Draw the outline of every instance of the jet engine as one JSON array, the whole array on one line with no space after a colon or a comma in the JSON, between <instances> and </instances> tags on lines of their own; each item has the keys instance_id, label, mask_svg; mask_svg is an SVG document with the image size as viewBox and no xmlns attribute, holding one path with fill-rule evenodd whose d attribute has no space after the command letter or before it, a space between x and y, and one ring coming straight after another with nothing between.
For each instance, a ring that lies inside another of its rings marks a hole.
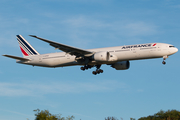
<instances>
[{"instance_id":1,"label":"jet engine","mask_svg":"<svg viewBox=\"0 0 180 120\"><path fill-rule=\"evenodd\" d=\"M130 62L128 61L120 61L122 62L117 62L111 65L111 67L115 68L117 70L124 70L129 69L130 65Z\"/></svg>"},{"instance_id":2,"label":"jet engine","mask_svg":"<svg viewBox=\"0 0 180 120\"><path fill-rule=\"evenodd\" d=\"M95 61L108 61L109 59L109 52L98 52L96 53L95 53L93 57Z\"/></svg>"}]
</instances>

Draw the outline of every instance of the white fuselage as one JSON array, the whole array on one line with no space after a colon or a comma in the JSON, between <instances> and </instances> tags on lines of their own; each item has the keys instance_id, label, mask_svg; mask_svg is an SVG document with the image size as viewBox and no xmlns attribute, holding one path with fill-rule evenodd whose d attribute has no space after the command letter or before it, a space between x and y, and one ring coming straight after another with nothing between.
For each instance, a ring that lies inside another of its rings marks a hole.
<instances>
[{"instance_id":1,"label":"white fuselage","mask_svg":"<svg viewBox=\"0 0 180 120\"><path fill-rule=\"evenodd\" d=\"M179 50L173 46L169 44L161 43L149 43L147 44L129 45L125 46L109 47L105 48L89 49L87 50L90 51L91 51L95 53L105 51L109 52L109 57L108 61L92 61L88 63L89 65L106 64L111 64L115 63L119 61L123 61L136 60L143 59L160 58L164 56L168 56L173 54L177 52ZM64 52L57 52L59 53L54 53L44 54L31 56L25 57L32 59L29 61L23 61L17 60L17 63L27 64L29 65L47 67L60 67L78 65L83 65L85 64L77 61L79 60L76 60L76 56L68 54Z\"/></svg>"}]
</instances>

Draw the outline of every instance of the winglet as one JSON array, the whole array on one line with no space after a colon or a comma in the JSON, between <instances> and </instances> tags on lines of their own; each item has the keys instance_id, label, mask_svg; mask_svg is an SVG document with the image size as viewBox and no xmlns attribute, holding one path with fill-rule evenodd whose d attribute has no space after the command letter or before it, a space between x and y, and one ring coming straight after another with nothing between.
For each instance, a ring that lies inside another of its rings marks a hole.
<instances>
[{"instance_id":1,"label":"winglet","mask_svg":"<svg viewBox=\"0 0 180 120\"><path fill-rule=\"evenodd\" d=\"M36 37L38 36L32 35L28 35L32 37Z\"/></svg>"}]
</instances>

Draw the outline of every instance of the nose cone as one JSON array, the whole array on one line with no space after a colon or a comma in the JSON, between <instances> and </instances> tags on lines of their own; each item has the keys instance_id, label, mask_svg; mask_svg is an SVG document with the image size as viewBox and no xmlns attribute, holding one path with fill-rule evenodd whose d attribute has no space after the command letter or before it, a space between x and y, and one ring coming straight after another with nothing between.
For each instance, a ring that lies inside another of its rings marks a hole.
<instances>
[{"instance_id":1,"label":"nose cone","mask_svg":"<svg viewBox=\"0 0 180 120\"><path fill-rule=\"evenodd\" d=\"M178 53L178 50L175 46L171 45L169 47L169 51L170 55L175 54L177 51Z\"/></svg>"},{"instance_id":2,"label":"nose cone","mask_svg":"<svg viewBox=\"0 0 180 120\"><path fill-rule=\"evenodd\" d=\"M178 50L177 48L173 48L173 52L172 50L173 54L179 51Z\"/></svg>"},{"instance_id":3,"label":"nose cone","mask_svg":"<svg viewBox=\"0 0 180 120\"><path fill-rule=\"evenodd\" d=\"M179 49L175 48L175 53L179 51L177 50Z\"/></svg>"},{"instance_id":4,"label":"nose cone","mask_svg":"<svg viewBox=\"0 0 180 120\"><path fill-rule=\"evenodd\" d=\"M178 52L178 49L174 46L169 44L169 55L176 54L174 53Z\"/></svg>"}]
</instances>

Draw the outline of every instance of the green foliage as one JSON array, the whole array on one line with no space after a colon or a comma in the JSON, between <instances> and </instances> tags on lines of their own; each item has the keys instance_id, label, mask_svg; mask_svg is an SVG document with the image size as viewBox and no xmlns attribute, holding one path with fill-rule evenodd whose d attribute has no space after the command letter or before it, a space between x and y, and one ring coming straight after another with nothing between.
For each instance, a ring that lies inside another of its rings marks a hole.
<instances>
[{"instance_id":1,"label":"green foliage","mask_svg":"<svg viewBox=\"0 0 180 120\"><path fill-rule=\"evenodd\" d=\"M169 110L165 112L166 111L160 110L159 112L153 115L146 117L142 117L137 120L180 120L180 112L176 110Z\"/></svg>"},{"instance_id":2,"label":"green foliage","mask_svg":"<svg viewBox=\"0 0 180 120\"><path fill-rule=\"evenodd\" d=\"M113 117L109 117L105 118L105 120L119 120L117 118Z\"/></svg>"},{"instance_id":3,"label":"green foliage","mask_svg":"<svg viewBox=\"0 0 180 120\"><path fill-rule=\"evenodd\" d=\"M134 118L130 118L130 120L136 120Z\"/></svg>"},{"instance_id":4,"label":"green foliage","mask_svg":"<svg viewBox=\"0 0 180 120\"><path fill-rule=\"evenodd\" d=\"M60 116L62 115L60 114L56 115L52 115L48 110L41 110L41 111L38 109L34 110L34 112L36 112L35 116L36 116L35 120L73 120L74 118L74 116L69 116L65 118Z\"/></svg>"},{"instance_id":5,"label":"green foliage","mask_svg":"<svg viewBox=\"0 0 180 120\"><path fill-rule=\"evenodd\" d=\"M154 114L155 115L151 115L146 117L142 117L137 120L180 120L180 112L176 110L169 110L165 112L166 111L160 110L159 112ZM34 110L35 113L36 111L35 116L36 116L35 120L72 120L76 117L72 116L69 116L65 118L66 117L61 117L61 114L54 115L52 114L47 110L41 110L41 111L38 109ZM105 118L105 120L118 120L117 118L113 117L109 117ZM130 118L130 120L135 120L134 118Z\"/></svg>"}]
</instances>

